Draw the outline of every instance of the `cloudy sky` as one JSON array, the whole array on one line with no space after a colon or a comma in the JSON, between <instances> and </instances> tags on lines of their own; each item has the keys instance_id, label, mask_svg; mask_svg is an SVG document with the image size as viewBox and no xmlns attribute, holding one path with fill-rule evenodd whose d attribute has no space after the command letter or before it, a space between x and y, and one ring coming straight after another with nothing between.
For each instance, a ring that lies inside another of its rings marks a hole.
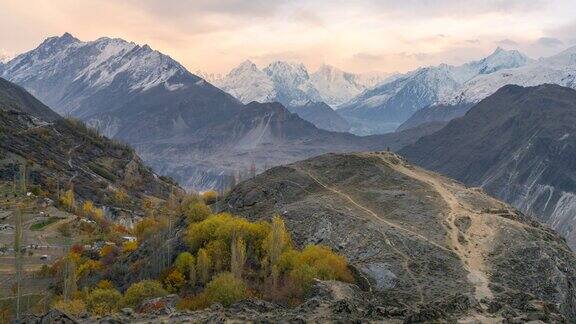
<instances>
[{"instance_id":1,"label":"cloudy sky","mask_svg":"<svg viewBox=\"0 0 576 324\"><path fill-rule=\"evenodd\" d=\"M570 0L107 0L1 0L0 5L0 54L16 54L32 49L47 37L69 32L82 40L93 40L102 36L120 37L141 44L145 43L173 57L194 72L198 70L223 73L248 58L261 66L275 60L301 61L312 69L325 62L355 72L380 71L384 72L405 71L421 66L442 63L457 64L487 55L498 46L518 49L533 57L548 56L576 43L576 0Z\"/></svg>"}]
</instances>

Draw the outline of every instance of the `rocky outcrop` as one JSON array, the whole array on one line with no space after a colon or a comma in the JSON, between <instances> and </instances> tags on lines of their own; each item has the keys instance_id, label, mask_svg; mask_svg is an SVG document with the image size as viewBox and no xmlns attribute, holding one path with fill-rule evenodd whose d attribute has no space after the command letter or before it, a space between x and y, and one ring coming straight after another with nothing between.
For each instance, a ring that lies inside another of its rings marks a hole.
<instances>
[{"instance_id":1,"label":"rocky outcrop","mask_svg":"<svg viewBox=\"0 0 576 324\"><path fill-rule=\"evenodd\" d=\"M59 310L55 309L52 309L44 315L38 316L31 314L25 315L19 320L12 321L15 324L51 324L55 323L60 324L76 324L79 322L71 316Z\"/></svg>"}]
</instances>

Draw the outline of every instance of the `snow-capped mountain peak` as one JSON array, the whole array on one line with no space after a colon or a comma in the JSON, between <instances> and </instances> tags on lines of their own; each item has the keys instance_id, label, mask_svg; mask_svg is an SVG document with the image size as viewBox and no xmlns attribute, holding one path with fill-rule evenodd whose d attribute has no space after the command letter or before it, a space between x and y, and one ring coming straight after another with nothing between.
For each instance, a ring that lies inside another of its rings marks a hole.
<instances>
[{"instance_id":1,"label":"snow-capped mountain peak","mask_svg":"<svg viewBox=\"0 0 576 324\"><path fill-rule=\"evenodd\" d=\"M308 72L306 68L303 64L299 63L292 63L281 61L275 61L266 67L263 71L267 74L273 79L281 80L283 82L289 82L293 84L298 84L307 80L309 80L309 76Z\"/></svg>"},{"instance_id":2,"label":"snow-capped mountain peak","mask_svg":"<svg viewBox=\"0 0 576 324\"><path fill-rule=\"evenodd\" d=\"M516 50L506 50L500 47L498 47L492 54L485 58L479 61L472 63L478 70L478 74L487 74L492 73L499 70L512 68L516 68L527 64L533 60Z\"/></svg>"},{"instance_id":3,"label":"snow-capped mountain peak","mask_svg":"<svg viewBox=\"0 0 576 324\"><path fill-rule=\"evenodd\" d=\"M273 82L272 81L267 74L260 70L253 62L246 60L238 66L230 71L226 77L221 79L213 80L214 84L221 89L230 94L245 104L255 101L260 103L275 101L276 93Z\"/></svg>"},{"instance_id":4,"label":"snow-capped mountain peak","mask_svg":"<svg viewBox=\"0 0 576 324\"><path fill-rule=\"evenodd\" d=\"M459 93L464 85L484 75L491 75L498 72L530 65L532 60L517 51L497 48L492 54L482 59L457 66L443 64L422 68L394 77L374 88L361 94L342 107L341 113L346 117L358 121L359 130L353 129L354 132L365 134L375 133L385 131L391 131L417 111L425 107L439 103L445 103L449 98L453 98ZM385 129L382 125L388 125Z\"/></svg>"},{"instance_id":5,"label":"snow-capped mountain peak","mask_svg":"<svg viewBox=\"0 0 576 324\"><path fill-rule=\"evenodd\" d=\"M118 93L124 91L146 91L158 86L163 86L172 91L184 86L180 79L183 77L192 83L198 81L197 77L191 74L183 67L168 56L154 50L147 45L140 45L117 38L103 37L93 41L83 42L66 32L63 36L49 37L36 48L17 57L4 65L0 75L16 83L26 85L36 79L39 74L45 79L42 83L45 88L30 85L32 92L50 106L62 114L72 113L75 109L80 109L78 104L64 99L72 94L80 100L112 85Z\"/></svg>"},{"instance_id":6,"label":"snow-capped mountain peak","mask_svg":"<svg viewBox=\"0 0 576 324\"><path fill-rule=\"evenodd\" d=\"M553 56L536 60L532 60L521 54L516 51L502 51L498 52L493 62L508 62L507 67L498 70L492 73L487 73L481 74L469 80L462 85L458 92L447 98L442 102L447 104L476 103L492 94L505 85L511 84L523 86L534 86L547 83L556 84L572 88L576 88L576 47L573 47Z\"/></svg>"},{"instance_id":7,"label":"snow-capped mountain peak","mask_svg":"<svg viewBox=\"0 0 576 324\"><path fill-rule=\"evenodd\" d=\"M304 64L281 61L272 62L261 71L253 62L246 60L227 74L224 78L218 79L214 78L210 79L214 84L243 102L257 101L262 102L277 101L287 106L300 106L308 102L324 102L334 108L348 101L355 96L383 80L388 75L383 73L353 74L327 64L323 64L313 73L309 73Z\"/></svg>"},{"instance_id":8,"label":"snow-capped mountain peak","mask_svg":"<svg viewBox=\"0 0 576 324\"><path fill-rule=\"evenodd\" d=\"M0 65L1 65L8 62L13 58L12 55L9 54L0 50Z\"/></svg>"},{"instance_id":9,"label":"snow-capped mountain peak","mask_svg":"<svg viewBox=\"0 0 576 324\"><path fill-rule=\"evenodd\" d=\"M228 75L231 76L239 75L245 73L256 73L261 72L256 65L256 64L249 60L245 60L245 61L241 63L237 68L232 69Z\"/></svg>"},{"instance_id":10,"label":"snow-capped mountain peak","mask_svg":"<svg viewBox=\"0 0 576 324\"><path fill-rule=\"evenodd\" d=\"M299 106L310 100L316 102L322 101L321 95L311 82L310 77L306 68L302 63L291 63L280 61L276 61L267 66L264 71L273 83L276 91L276 100L287 106Z\"/></svg>"}]
</instances>

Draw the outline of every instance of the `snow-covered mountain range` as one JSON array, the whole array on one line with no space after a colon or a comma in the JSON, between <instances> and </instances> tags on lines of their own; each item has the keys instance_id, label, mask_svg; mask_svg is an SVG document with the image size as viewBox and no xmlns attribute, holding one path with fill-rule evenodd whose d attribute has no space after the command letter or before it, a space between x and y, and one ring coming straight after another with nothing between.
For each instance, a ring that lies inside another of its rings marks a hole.
<instances>
[{"instance_id":1,"label":"snow-covered mountain range","mask_svg":"<svg viewBox=\"0 0 576 324\"><path fill-rule=\"evenodd\" d=\"M556 84L572 88L576 88L576 46L553 56L532 61L519 67L515 68L498 69L494 73L486 74L482 74L464 83L460 88L457 93L450 97L444 97L441 103L447 104L470 103L476 103L492 94L505 85L511 84L523 86L534 86L548 83L552 84Z\"/></svg>"},{"instance_id":2,"label":"snow-covered mountain range","mask_svg":"<svg viewBox=\"0 0 576 324\"><path fill-rule=\"evenodd\" d=\"M348 101L357 95L383 81L389 74L379 73L355 74L343 71L335 67L324 64L317 71L310 73L302 63L292 63L280 61L273 62L261 70L253 63L247 60L232 70L225 77L204 73L208 80L223 90L231 94L244 103L248 103L252 101L263 102L277 101L287 106L298 106L305 105L309 102L324 102L334 108Z\"/></svg>"},{"instance_id":3,"label":"snow-covered mountain range","mask_svg":"<svg viewBox=\"0 0 576 324\"><path fill-rule=\"evenodd\" d=\"M353 131L360 134L380 133L392 131L400 124L405 121L418 110L436 103L444 101L455 96L466 82L482 75L489 75L505 69L516 68L529 64L532 60L519 52L514 50L508 51L498 47L489 57L457 66L442 64L438 66L421 68L398 76L393 77L374 88L366 91L345 104L339 109L339 113L349 120L353 125Z\"/></svg>"},{"instance_id":4,"label":"snow-covered mountain range","mask_svg":"<svg viewBox=\"0 0 576 324\"><path fill-rule=\"evenodd\" d=\"M448 121L454 118L462 116L475 104L494 93L503 86L510 84L524 86L534 86L544 84L556 84L576 89L576 47L572 47L556 55L538 60L531 60L522 66L514 68L499 69L492 73L480 74L465 82L453 93L440 99L438 103L420 110L414 114L397 129L401 130L417 126L423 123L434 121Z\"/></svg>"},{"instance_id":5,"label":"snow-covered mountain range","mask_svg":"<svg viewBox=\"0 0 576 324\"><path fill-rule=\"evenodd\" d=\"M245 105L231 95L188 71L176 61L146 45L139 45L119 39L103 38L93 41L81 41L67 33L58 37L50 37L37 47L16 57L0 67L0 76L19 84L62 115L69 115L83 120L96 127L104 134L132 145L148 165L162 173L173 177L186 187L201 190L221 187L235 173L246 170L253 165L259 170L324 153L382 149L389 146L396 147L406 142L404 137L361 138L350 134L322 130L277 103L253 103ZM276 93L276 97L299 102L309 97L320 98L312 84L306 69L301 65L278 62L259 72L248 63L243 65L238 72L247 70L284 87ZM306 113L317 111L310 119L325 113L337 114L328 106L306 105ZM318 122L331 128L347 126L331 118L324 118ZM422 133L414 133L409 142L417 139ZM245 79L260 87L261 82Z\"/></svg>"}]
</instances>

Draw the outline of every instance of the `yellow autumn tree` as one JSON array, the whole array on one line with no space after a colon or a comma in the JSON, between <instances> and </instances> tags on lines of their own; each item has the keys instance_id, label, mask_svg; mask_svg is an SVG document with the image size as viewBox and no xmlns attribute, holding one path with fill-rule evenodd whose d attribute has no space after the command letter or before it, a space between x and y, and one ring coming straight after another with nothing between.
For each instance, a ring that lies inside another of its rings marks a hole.
<instances>
[{"instance_id":1,"label":"yellow autumn tree","mask_svg":"<svg viewBox=\"0 0 576 324\"><path fill-rule=\"evenodd\" d=\"M277 213L273 218L271 224L271 229L265 242L267 256L270 268L270 273L272 277L274 285L275 287L278 280L279 272L278 266L278 262L282 253L286 248L290 246L290 236L286 229L284 222L280 216Z\"/></svg>"},{"instance_id":2,"label":"yellow autumn tree","mask_svg":"<svg viewBox=\"0 0 576 324\"><path fill-rule=\"evenodd\" d=\"M241 279L243 270L246 262L246 245L244 241L241 237L235 235L232 241L231 248L231 271L234 276Z\"/></svg>"},{"instance_id":3,"label":"yellow autumn tree","mask_svg":"<svg viewBox=\"0 0 576 324\"><path fill-rule=\"evenodd\" d=\"M88 217L88 216L92 216L95 210L93 202L89 200L86 200L82 205L82 215Z\"/></svg>"},{"instance_id":4,"label":"yellow autumn tree","mask_svg":"<svg viewBox=\"0 0 576 324\"><path fill-rule=\"evenodd\" d=\"M122 189L116 189L114 193L114 201L119 204L121 205L125 204L128 200L128 194Z\"/></svg>"},{"instance_id":5,"label":"yellow autumn tree","mask_svg":"<svg viewBox=\"0 0 576 324\"><path fill-rule=\"evenodd\" d=\"M211 263L210 257L205 249L201 249L198 251L197 260L197 272L199 281L203 284L205 284L209 281L210 277Z\"/></svg>"},{"instance_id":6,"label":"yellow autumn tree","mask_svg":"<svg viewBox=\"0 0 576 324\"><path fill-rule=\"evenodd\" d=\"M69 189L60 197L60 201L63 206L69 211L73 211L75 206L75 202L74 193L73 189Z\"/></svg>"},{"instance_id":7,"label":"yellow autumn tree","mask_svg":"<svg viewBox=\"0 0 576 324\"><path fill-rule=\"evenodd\" d=\"M212 190L208 191L207 191L202 194L202 199L203 199L205 204L208 205L214 204L217 200L218 198L218 194L216 191Z\"/></svg>"},{"instance_id":8,"label":"yellow autumn tree","mask_svg":"<svg viewBox=\"0 0 576 324\"><path fill-rule=\"evenodd\" d=\"M184 276L178 269L174 268L168 274L163 280L163 282L164 286L168 292L173 293L178 293L185 283L185 278Z\"/></svg>"}]
</instances>

